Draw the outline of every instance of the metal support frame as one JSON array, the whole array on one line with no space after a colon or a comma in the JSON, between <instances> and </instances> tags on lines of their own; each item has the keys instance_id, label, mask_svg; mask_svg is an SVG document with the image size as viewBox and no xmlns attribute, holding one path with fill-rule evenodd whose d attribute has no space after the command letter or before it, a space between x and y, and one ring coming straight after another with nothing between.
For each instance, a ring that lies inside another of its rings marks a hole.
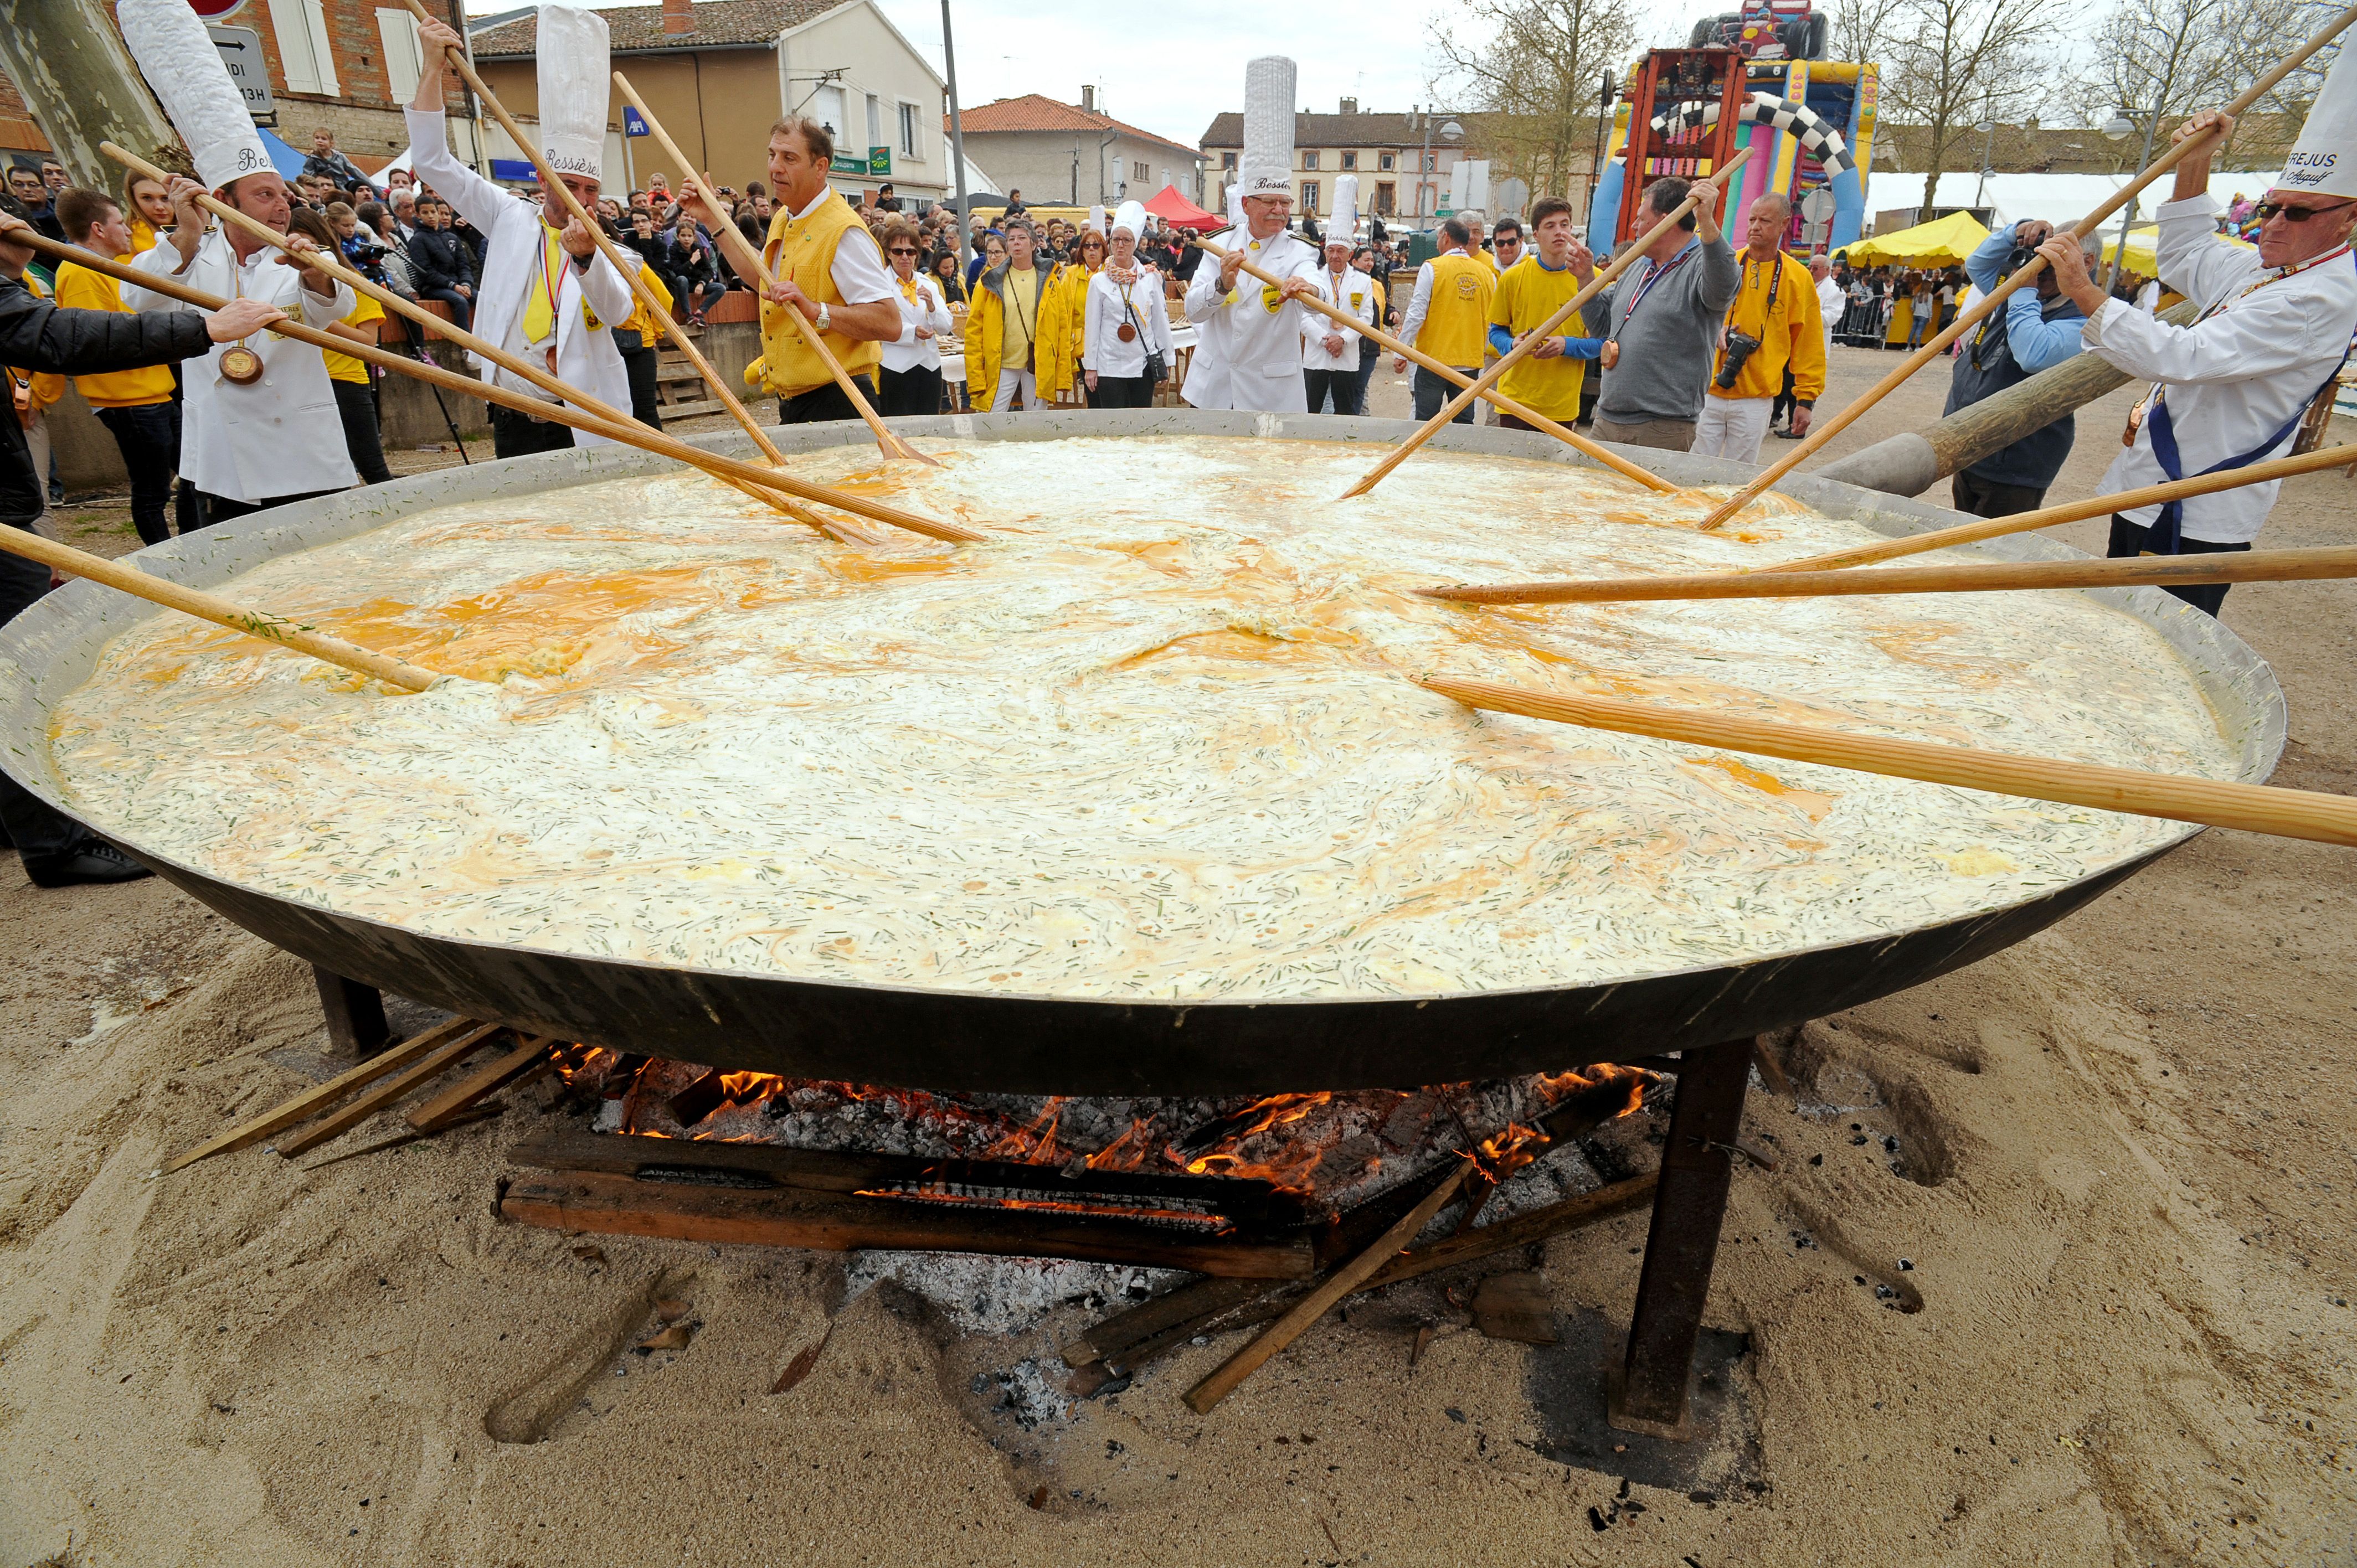
<instances>
[{"instance_id":1,"label":"metal support frame","mask_svg":"<svg viewBox=\"0 0 2357 1568\"><path fill-rule=\"evenodd\" d=\"M389 1044L390 1031L383 1008L382 993L376 988L346 978L315 964L313 969L332 1049L343 1055L362 1058L378 1053Z\"/></svg>"},{"instance_id":2,"label":"metal support frame","mask_svg":"<svg viewBox=\"0 0 2357 1568\"><path fill-rule=\"evenodd\" d=\"M1706 178L1735 156L1740 134L1740 112L1749 88L1745 61L1733 48L1653 49L1639 69L1630 93L1631 119L1623 150L1625 169L1617 233L1603 237L1609 243L1643 231L1638 217L1645 190L1653 180L1673 173L1695 179ZM1653 130L1653 118L1681 104L1706 102L1716 99L1721 108L1716 121L1662 135ZM1738 193L1729 191L1724 213L1732 217ZM1652 165L1676 162L1683 167L1655 170Z\"/></svg>"},{"instance_id":3,"label":"metal support frame","mask_svg":"<svg viewBox=\"0 0 2357 1568\"><path fill-rule=\"evenodd\" d=\"M1618 1429L1682 1440L1695 1435L1687 1419L1694 1358L1729 1191L1732 1158L1749 1082L1753 1040L1749 1036L1683 1053L1631 1324L1622 1359L1609 1378L1608 1419Z\"/></svg>"}]
</instances>

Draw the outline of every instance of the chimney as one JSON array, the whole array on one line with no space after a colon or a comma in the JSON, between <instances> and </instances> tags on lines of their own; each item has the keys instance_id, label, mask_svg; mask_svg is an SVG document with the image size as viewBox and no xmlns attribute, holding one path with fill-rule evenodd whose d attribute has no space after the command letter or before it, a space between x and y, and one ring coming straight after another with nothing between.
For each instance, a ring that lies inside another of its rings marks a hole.
<instances>
[{"instance_id":1,"label":"chimney","mask_svg":"<svg viewBox=\"0 0 2357 1568\"><path fill-rule=\"evenodd\" d=\"M1359 111L1358 101L1353 97L1344 97L1340 100L1340 113L1345 116L1356 115Z\"/></svg>"},{"instance_id":2,"label":"chimney","mask_svg":"<svg viewBox=\"0 0 2357 1568\"><path fill-rule=\"evenodd\" d=\"M1081 91L1081 108L1085 112L1094 113L1095 109L1095 97L1093 85L1084 84Z\"/></svg>"},{"instance_id":3,"label":"chimney","mask_svg":"<svg viewBox=\"0 0 2357 1568\"><path fill-rule=\"evenodd\" d=\"M662 0L662 25L663 34L668 37L692 34L696 30L693 11L693 0Z\"/></svg>"}]
</instances>

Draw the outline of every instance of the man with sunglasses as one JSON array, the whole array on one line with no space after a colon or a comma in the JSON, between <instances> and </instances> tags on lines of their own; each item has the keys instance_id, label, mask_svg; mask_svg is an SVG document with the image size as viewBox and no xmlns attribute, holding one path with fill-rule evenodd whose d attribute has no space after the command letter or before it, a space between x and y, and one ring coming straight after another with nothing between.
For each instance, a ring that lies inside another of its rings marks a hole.
<instances>
[{"instance_id":1,"label":"man with sunglasses","mask_svg":"<svg viewBox=\"0 0 2357 1568\"><path fill-rule=\"evenodd\" d=\"M2223 243L2215 236L2219 206L2207 193L2212 153L2233 134L2233 119L2211 111L2196 116L2176 133L2178 142L2217 126L2218 135L2177 165L2173 199L2158 209L2158 262L2160 279L2201 308L2195 324L2180 328L2145 315L2094 286L2076 237L2059 235L2040 245L2062 291L2089 314L2082 338L2091 350L2150 386L2102 484L2108 492L2244 467L2287 453L2317 395L2328 393L2357 333L2357 268L2349 243L2357 218L2357 70L2344 53L2332 70L2282 172L2257 209L2262 219L2255 252ZM2111 556L2247 551L2274 503L2280 483L2268 481L2113 516ZM2213 583L2168 590L2214 617L2228 585Z\"/></svg>"}]
</instances>

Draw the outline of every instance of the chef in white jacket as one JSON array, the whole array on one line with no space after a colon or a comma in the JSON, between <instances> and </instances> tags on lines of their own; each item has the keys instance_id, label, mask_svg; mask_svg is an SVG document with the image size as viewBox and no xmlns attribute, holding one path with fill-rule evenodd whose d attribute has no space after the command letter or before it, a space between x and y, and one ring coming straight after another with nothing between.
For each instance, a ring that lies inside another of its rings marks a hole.
<instances>
[{"instance_id":1,"label":"chef in white jacket","mask_svg":"<svg viewBox=\"0 0 2357 1568\"><path fill-rule=\"evenodd\" d=\"M1308 316L1302 341L1302 365L1308 412L1346 414L1364 413L1359 403L1360 333L1314 311ZM1318 298L1364 324L1374 324L1372 279L1351 266L1351 258L1360 240L1356 218L1357 177L1344 174L1336 180L1335 203L1326 229L1322 264L1312 278Z\"/></svg>"},{"instance_id":2,"label":"chef in white jacket","mask_svg":"<svg viewBox=\"0 0 2357 1568\"><path fill-rule=\"evenodd\" d=\"M2088 349L2149 385L2130 444L2108 468L2102 489L2114 491L2241 467L2287 454L2313 400L2329 391L2357 331L2357 270L2349 242L2357 219L2357 67L2344 49L2313 106L2286 166L2257 209L2263 219L2255 252L2216 239L2217 203L2207 195L2212 152L2232 134L2232 119L2212 112L2198 115L2177 133L2179 141L2216 124L2222 134L2176 166L2173 199L2158 208L2158 262L2160 279L2201 307L2196 323L2180 328L2145 314L2092 283L2077 239L2060 235L2040 247L2061 288L2089 315L2081 335ZM2249 550L2276 499L2280 484L2270 481L2114 515L2110 555L2194 553ZM2167 590L2214 616L2228 585L2217 583Z\"/></svg>"},{"instance_id":3,"label":"chef in white jacket","mask_svg":"<svg viewBox=\"0 0 2357 1568\"><path fill-rule=\"evenodd\" d=\"M1315 317L1297 302L1315 288L1310 277L1319 264L1318 253L1287 228L1291 214L1296 66L1288 58L1262 57L1247 63L1243 154L1238 175L1243 221L1214 238L1229 253L1221 266L1199 265L1184 300L1186 317L1199 327L1199 346L1180 392L1197 408L1300 413L1306 409L1300 359L1301 337ZM1246 259L1281 281L1275 287L1241 274L1241 265Z\"/></svg>"},{"instance_id":4,"label":"chef in white jacket","mask_svg":"<svg viewBox=\"0 0 2357 1568\"><path fill-rule=\"evenodd\" d=\"M199 18L184 0L121 0L119 23L136 62L189 148L202 183L176 176L168 185L178 225L171 234L131 263L134 267L221 296L261 300L321 329L340 319L356 304L351 289L234 228L215 228L196 199L204 189L282 234L291 213L286 184L272 167L242 101ZM185 361L181 477L201 494L207 524L351 486L356 480L323 355L317 347L264 333L214 347L205 360ZM126 284L123 301L133 311L185 309L178 300ZM289 243L298 253L317 247L297 235Z\"/></svg>"},{"instance_id":5,"label":"chef in white jacket","mask_svg":"<svg viewBox=\"0 0 2357 1568\"><path fill-rule=\"evenodd\" d=\"M629 320L636 306L630 284L607 261L591 235L553 190L529 205L459 164L447 148L441 70L423 70L406 116L417 175L486 237L472 330L519 358L546 365L558 379L614 407L631 406L628 374L612 330ZM544 159L587 210L594 211L599 192L609 86L608 27L596 12L552 4L539 7L535 45L540 134ZM497 456L502 458L602 442L606 439L494 404L490 415ZM458 40L449 27L435 21L418 28L422 59L437 63ZM543 401L553 401L532 382L476 359L493 383Z\"/></svg>"},{"instance_id":6,"label":"chef in white jacket","mask_svg":"<svg viewBox=\"0 0 2357 1568\"><path fill-rule=\"evenodd\" d=\"M1160 273L1139 260L1135 248L1147 222L1142 203L1125 201L1110 221L1108 261L1091 279L1085 294L1082 363L1092 408L1146 408L1152 405L1155 384L1147 371L1148 355L1159 354L1166 373L1175 361Z\"/></svg>"}]
</instances>

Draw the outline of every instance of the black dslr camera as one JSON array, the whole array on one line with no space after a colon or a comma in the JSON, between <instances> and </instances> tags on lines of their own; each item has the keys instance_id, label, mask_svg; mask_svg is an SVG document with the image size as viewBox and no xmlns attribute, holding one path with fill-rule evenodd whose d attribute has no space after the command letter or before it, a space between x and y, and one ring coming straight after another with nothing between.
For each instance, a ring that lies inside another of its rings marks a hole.
<instances>
[{"instance_id":1,"label":"black dslr camera","mask_svg":"<svg viewBox=\"0 0 2357 1568\"><path fill-rule=\"evenodd\" d=\"M1727 333L1722 367L1714 384L1722 391L1731 389L1737 382L1748 360L1760 346L1760 339L1754 336L1731 329Z\"/></svg>"}]
</instances>

